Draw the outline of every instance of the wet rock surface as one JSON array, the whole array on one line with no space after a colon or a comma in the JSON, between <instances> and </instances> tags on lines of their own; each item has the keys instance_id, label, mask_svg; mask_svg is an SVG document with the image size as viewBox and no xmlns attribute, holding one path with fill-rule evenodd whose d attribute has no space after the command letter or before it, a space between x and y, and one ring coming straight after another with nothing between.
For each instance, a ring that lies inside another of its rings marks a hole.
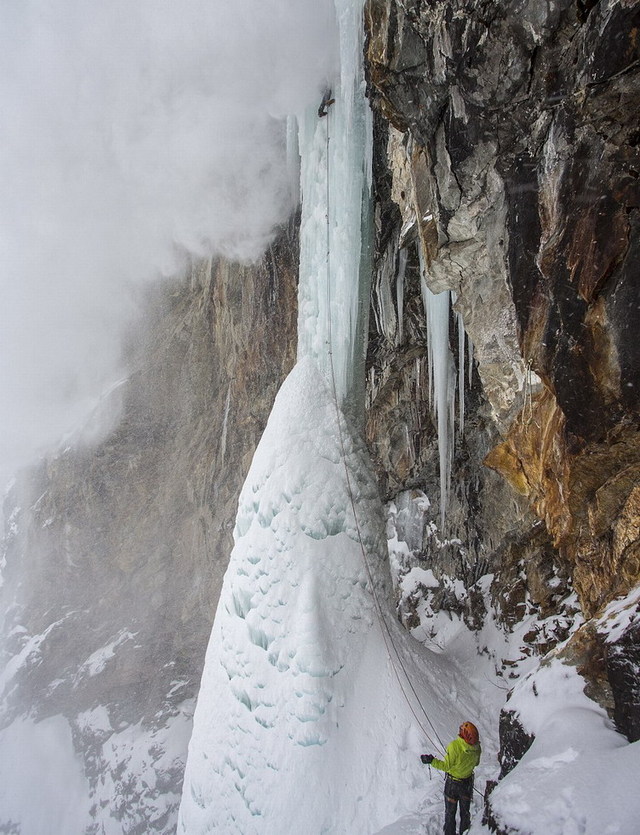
<instances>
[{"instance_id":1,"label":"wet rock surface","mask_svg":"<svg viewBox=\"0 0 640 835\"><path fill-rule=\"evenodd\" d=\"M613 703L611 714L618 730L633 742L640 739L640 604L638 600L638 589L626 597L612 602L595 622L598 637L600 641Z\"/></svg>"},{"instance_id":2,"label":"wet rock surface","mask_svg":"<svg viewBox=\"0 0 640 835\"><path fill-rule=\"evenodd\" d=\"M622 470L622 460L609 467L603 478L585 478L584 464L596 451L624 444L626 461L637 454L639 348L629 329L638 319L637 245L639 155L632 103L638 93L638 3L608 2L586 7L567 2L550 4L482 3L471 14L456 2L398 3L373 0L367 4L369 76L373 106L403 133L405 158L415 186L413 200L418 224L427 211L432 218L431 247L422 239L430 287L454 289L467 332L473 340L479 378L497 429L509 439L501 461L489 460L527 496L566 559L575 566L577 586L586 610L592 612L613 593L620 571L602 570L592 592L589 578L614 556L605 539L613 532L580 534L584 505ZM630 542L623 547L627 588L639 579L635 554ZM615 61L604 58L615 45ZM617 489L619 503L628 480ZM563 499L575 496L574 509Z\"/></svg>"},{"instance_id":3,"label":"wet rock surface","mask_svg":"<svg viewBox=\"0 0 640 835\"><path fill-rule=\"evenodd\" d=\"M505 710L501 713L499 726L500 738L500 756L501 768L500 777L502 778L512 770L530 747L534 740L533 736L525 732L513 711Z\"/></svg>"},{"instance_id":4,"label":"wet rock surface","mask_svg":"<svg viewBox=\"0 0 640 835\"><path fill-rule=\"evenodd\" d=\"M636 624L622 636L624 637L608 648L606 659L608 678L611 686L615 704L614 719L617 727L632 743L640 739L640 625Z\"/></svg>"}]
</instances>

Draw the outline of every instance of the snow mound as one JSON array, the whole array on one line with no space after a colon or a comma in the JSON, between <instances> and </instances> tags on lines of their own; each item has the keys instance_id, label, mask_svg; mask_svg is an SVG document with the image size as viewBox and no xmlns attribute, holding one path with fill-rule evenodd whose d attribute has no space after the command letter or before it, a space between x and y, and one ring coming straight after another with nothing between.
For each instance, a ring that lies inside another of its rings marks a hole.
<instances>
[{"instance_id":1,"label":"snow mound","mask_svg":"<svg viewBox=\"0 0 640 835\"><path fill-rule=\"evenodd\" d=\"M396 820L419 803L422 781L415 764L417 745L381 636L353 515L339 439L342 435L357 509L357 521L381 594L385 585L383 569L386 550L380 502L364 446L349 431L313 361L304 359L296 366L281 388L239 500L235 541L210 640L188 756L178 831L192 835L213 831L249 835L280 835L284 832L368 834ZM405 783L401 793L387 790L400 779Z\"/></svg>"},{"instance_id":2,"label":"snow mound","mask_svg":"<svg viewBox=\"0 0 640 835\"><path fill-rule=\"evenodd\" d=\"M630 743L614 729L604 710L584 694L584 680L573 667L553 659L519 682L507 704L508 708L514 710L526 731L535 734L535 739L516 767L500 782L491 795L491 806L496 821L505 830L529 835L599 835L603 833L637 833L640 807L637 790L637 775L640 768L640 742Z\"/></svg>"}]
</instances>

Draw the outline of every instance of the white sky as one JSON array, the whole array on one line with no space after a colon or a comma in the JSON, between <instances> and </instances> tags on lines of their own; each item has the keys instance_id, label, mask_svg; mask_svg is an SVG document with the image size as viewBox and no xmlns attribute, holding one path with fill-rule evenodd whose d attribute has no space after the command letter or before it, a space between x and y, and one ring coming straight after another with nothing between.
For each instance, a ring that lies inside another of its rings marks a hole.
<instances>
[{"instance_id":1,"label":"white sky","mask_svg":"<svg viewBox=\"0 0 640 835\"><path fill-rule=\"evenodd\" d=\"M285 164L281 117L316 101L336 59L331 0L135 0L57 0L0 0L0 464L0 482L5 482L14 470L83 421L106 385L118 376L120 334L135 308L135 295L146 283L181 269L185 255L220 253L243 259L256 257L291 207L292 192Z\"/></svg>"}]
</instances>

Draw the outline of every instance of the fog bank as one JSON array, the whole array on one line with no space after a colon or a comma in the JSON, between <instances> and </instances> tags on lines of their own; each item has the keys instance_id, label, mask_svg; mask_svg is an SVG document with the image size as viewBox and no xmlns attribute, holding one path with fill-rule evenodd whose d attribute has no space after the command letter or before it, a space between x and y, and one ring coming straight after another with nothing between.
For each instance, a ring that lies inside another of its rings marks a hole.
<instances>
[{"instance_id":1,"label":"fog bank","mask_svg":"<svg viewBox=\"0 0 640 835\"><path fill-rule=\"evenodd\" d=\"M3 301L0 310L0 481L85 420L107 387L127 372L119 367L121 335L136 310L136 300L147 283L179 272L187 259L216 253L242 260L257 258L297 197L285 154L283 117L316 100L336 61L333 4L327 0L234 0L234 4L189 0L177 4L162 0L112 1L61 0L53 6L41 0L0 2L0 108L3 114L0 159L0 277Z\"/></svg>"}]
</instances>

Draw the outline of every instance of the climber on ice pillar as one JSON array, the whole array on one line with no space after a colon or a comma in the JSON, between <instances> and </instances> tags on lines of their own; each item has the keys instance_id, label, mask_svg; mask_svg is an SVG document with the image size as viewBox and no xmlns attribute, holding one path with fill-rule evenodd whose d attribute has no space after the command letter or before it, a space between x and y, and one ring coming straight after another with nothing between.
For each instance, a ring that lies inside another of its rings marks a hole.
<instances>
[{"instance_id":1,"label":"climber on ice pillar","mask_svg":"<svg viewBox=\"0 0 640 835\"><path fill-rule=\"evenodd\" d=\"M331 89L327 88L324 93L322 101L318 109L318 115L320 118L326 116L328 112L328 109L335 101L334 97L333 99Z\"/></svg>"},{"instance_id":2,"label":"climber on ice pillar","mask_svg":"<svg viewBox=\"0 0 640 835\"><path fill-rule=\"evenodd\" d=\"M460 809L460 833L466 832L470 827L470 807L473 790L473 773L480 760L481 752L478 730L473 723L466 721L459 727L459 735L447 747L444 760L440 760L429 754L421 754L421 761L445 772L446 776L444 789L445 813L444 835L456 835L456 811L459 803Z\"/></svg>"}]
</instances>

